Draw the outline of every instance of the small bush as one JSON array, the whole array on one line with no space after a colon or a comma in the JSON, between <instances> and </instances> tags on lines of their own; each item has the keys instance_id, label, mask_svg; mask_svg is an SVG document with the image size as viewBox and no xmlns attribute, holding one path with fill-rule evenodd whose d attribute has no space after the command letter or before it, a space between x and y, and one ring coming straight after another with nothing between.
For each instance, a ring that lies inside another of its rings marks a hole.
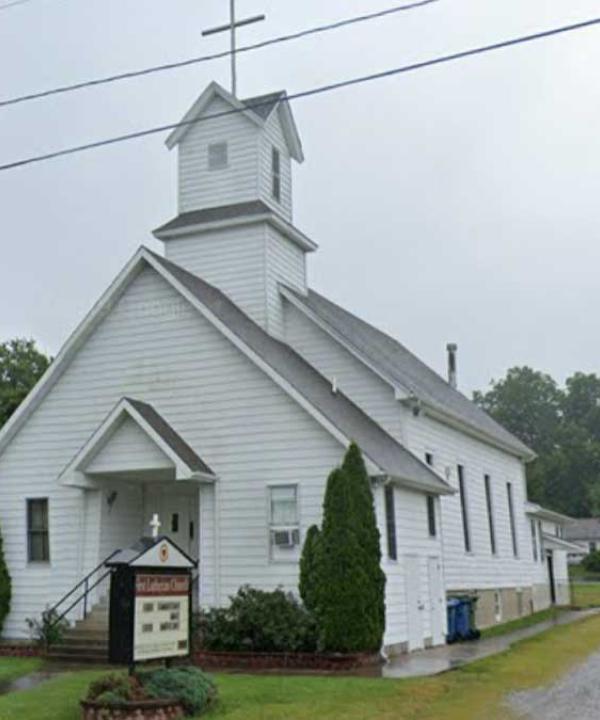
<instances>
[{"instance_id":1,"label":"small bush","mask_svg":"<svg viewBox=\"0 0 600 720\"><path fill-rule=\"evenodd\" d=\"M589 572L600 573L600 551L596 551L592 552L583 559L582 562L583 567Z\"/></svg>"},{"instance_id":2,"label":"small bush","mask_svg":"<svg viewBox=\"0 0 600 720\"><path fill-rule=\"evenodd\" d=\"M196 667L185 667L161 669L140 673L138 677L143 688L151 697L159 699L169 699L179 701L182 705L186 714L192 717L203 712L216 702L217 696L217 689L212 679Z\"/></svg>"},{"instance_id":3,"label":"small bush","mask_svg":"<svg viewBox=\"0 0 600 720\"><path fill-rule=\"evenodd\" d=\"M206 650L217 651L279 652L314 652L317 646L317 628L314 620L305 608L291 595L279 589L269 592L243 586L231 600L230 607L222 609L214 609L198 614L198 629L201 647Z\"/></svg>"},{"instance_id":4,"label":"small bush","mask_svg":"<svg viewBox=\"0 0 600 720\"><path fill-rule=\"evenodd\" d=\"M26 622L32 635L40 644L46 648L61 641L65 631L68 627L68 623L66 619L59 619L59 614L54 610L48 608L42 612L40 618L27 618Z\"/></svg>"},{"instance_id":5,"label":"small bush","mask_svg":"<svg viewBox=\"0 0 600 720\"><path fill-rule=\"evenodd\" d=\"M3 549L2 537L0 533L0 634L1 636L4 621L10 610L11 596L11 579L5 561Z\"/></svg>"},{"instance_id":6,"label":"small bush","mask_svg":"<svg viewBox=\"0 0 600 720\"><path fill-rule=\"evenodd\" d=\"M143 671L130 676L115 674L106 675L90 684L86 698L88 700L118 707L126 703L147 700L166 700L180 702L187 716L194 716L203 712L217 701L217 689L212 679L195 667L177 667Z\"/></svg>"}]
</instances>

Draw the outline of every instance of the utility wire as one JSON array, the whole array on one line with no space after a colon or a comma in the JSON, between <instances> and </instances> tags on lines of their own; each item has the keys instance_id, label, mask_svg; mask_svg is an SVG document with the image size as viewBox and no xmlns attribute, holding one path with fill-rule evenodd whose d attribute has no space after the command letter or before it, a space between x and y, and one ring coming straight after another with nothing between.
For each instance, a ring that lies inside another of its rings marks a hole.
<instances>
[{"instance_id":1,"label":"utility wire","mask_svg":"<svg viewBox=\"0 0 600 720\"><path fill-rule=\"evenodd\" d=\"M12 0L12 1L2 4L0 4L0 11L3 10L19 5L27 3L31 1L32 0Z\"/></svg>"},{"instance_id":2,"label":"utility wire","mask_svg":"<svg viewBox=\"0 0 600 720\"><path fill-rule=\"evenodd\" d=\"M0 100L0 107L3 107L50 96L75 91L94 86L126 80L147 75L176 69L227 57L233 54L240 54L302 38L310 35L323 33L351 25L381 18L434 3L440 0L420 0L408 4L400 5L369 14L349 18L262 41L237 48L233 53L229 50L179 61L126 72L110 76L80 82L3 100ZM15 4L19 2L27 2L31 0L15 0Z\"/></svg>"},{"instance_id":3,"label":"utility wire","mask_svg":"<svg viewBox=\"0 0 600 720\"><path fill-rule=\"evenodd\" d=\"M301 91L287 96L287 100L294 100L317 95L360 84L455 61L481 54L535 41L562 34L591 27L600 24L600 17L592 19L490 44L383 71ZM122 142L140 138L170 130L242 112L267 105L272 101L263 101L245 104L241 107L204 116L186 121L158 126L93 142L19 160L0 166L0 171L5 171L19 167Z\"/></svg>"}]
</instances>

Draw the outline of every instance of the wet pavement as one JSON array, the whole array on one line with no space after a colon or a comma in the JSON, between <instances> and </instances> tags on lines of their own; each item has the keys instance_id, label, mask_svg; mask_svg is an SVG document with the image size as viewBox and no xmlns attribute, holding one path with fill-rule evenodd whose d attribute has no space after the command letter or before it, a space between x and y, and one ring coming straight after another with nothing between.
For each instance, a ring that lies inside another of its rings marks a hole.
<instances>
[{"instance_id":1,"label":"wet pavement","mask_svg":"<svg viewBox=\"0 0 600 720\"><path fill-rule=\"evenodd\" d=\"M368 672L368 674L388 678L404 678L435 675L505 651L516 642L539 634L554 626L568 624L599 613L600 609L581 611L566 611L554 619L496 637L468 642L442 646L395 657L381 667Z\"/></svg>"},{"instance_id":2,"label":"wet pavement","mask_svg":"<svg viewBox=\"0 0 600 720\"><path fill-rule=\"evenodd\" d=\"M9 681L0 683L0 696L7 693L22 690L29 690L52 678L61 674L65 671L64 668L55 668L49 667Z\"/></svg>"}]
</instances>

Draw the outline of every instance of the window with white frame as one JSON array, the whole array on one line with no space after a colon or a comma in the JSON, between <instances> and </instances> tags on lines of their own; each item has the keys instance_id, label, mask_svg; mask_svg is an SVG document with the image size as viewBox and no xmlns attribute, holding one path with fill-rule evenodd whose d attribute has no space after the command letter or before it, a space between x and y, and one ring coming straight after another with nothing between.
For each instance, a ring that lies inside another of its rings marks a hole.
<instances>
[{"instance_id":1,"label":"window with white frame","mask_svg":"<svg viewBox=\"0 0 600 720\"><path fill-rule=\"evenodd\" d=\"M463 532L464 548L467 553L472 551L468 506L466 484L464 466L458 464L457 470L459 489L459 497L461 509Z\"/></svg>"},{"instance_id":2,"label":"window with white frame","mask_svg":"<svg viewBox=\"0 0 600 720\"><path fill-rule=\"evenodd\" d=\"M269 508L270 542L274 557L285 555L299 547L300 543L299 515L298 510L298 485L282 485L280 486L270 486L269 491Z\"/></svg>"},{"instance_id":3,"label":"window with white frame","mask_svg":"<svg viewBox=\"0 0 600 720\"><path fill-rule=\"evenodd\" d=\"M533 558L536 563L538 559L538 553L537 532L535 520L531 519L530 522L531 528L532 546Z\"/></svg>"},{"instance_id":4,"label":"window with white frame","mask_svg":"<svg viewBox=\"0 0 600 720\"><path fill-rule=\"evenodd\" d=\"M272 151L272 197L279 203L281 199L281 159L279 150L273 146Z\"/></svg>"},{"instance_id":5,"label":"window with white frame","mask_svg":"<svg viewBox=\"0 0 600 720\"><path fill-rule=\"evenodd\" d=\"M208 145L208 170L217 170L226 168L228 164L228 147L227 142L223 142L213 143Z\"/></svg>"},{"instance_id":6,"label":"window with white frame","mask_svg":"<svg viewBox=\"0 0 600 720\"><path fill-rule=\"evenodd\" d=\"M38 498L34 499L27 499L26 503L27 507L27 550L29 562L41 562L46 563L50 561L49 542L48 503L48 498Z\"/></svg>"}]
</instances>

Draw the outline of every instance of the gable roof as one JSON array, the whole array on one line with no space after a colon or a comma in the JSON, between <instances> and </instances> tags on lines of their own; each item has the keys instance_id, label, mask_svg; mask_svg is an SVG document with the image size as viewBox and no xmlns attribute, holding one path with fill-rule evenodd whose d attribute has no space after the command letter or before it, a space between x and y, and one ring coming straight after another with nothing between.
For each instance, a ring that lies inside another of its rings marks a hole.
<instances>
[{"instance_id":1,"label":"gable roof","mask_svg":"<svg viewBox=\"0 0 600 720\"><path fill-rule=\"evenodd\" d=\"M243 312L222 292L175 264L142 247L136 253L61 350L48 370L16 412L0 431L0 454L19 430L69 365L81 346L111 309L133 279L146 267L150 266L191 302L193 306L249 358L305 409L343 445L355 440L361 448L368 463L374 466L380 474L387 475L409 487L433 493L450 494L454 492L446 482L387 433L372 419L340 392L334 392L330 383L290 347L270 336ZM151 414L125 400L148 424L152 424Z\"/></svg>"},{"instance_id":2,"label":"gable roof","mask_svg":"<svg viewBox=\"0 0 600 720\"><path fill-rule=\"evenodd\" d=\"M566 527L573 522L573 518L564 514L548 509L538 504L529 501L526 505L526 513L536 517L556 524L565 526Z\"/></svg>"},{"instance_id":3,"label":"gable roof","mask_svg":"<svg viewBox=\"0 0 600 720\"><path fill-rule=\"evenodd\" d=\"M177 479L215 480L216 476L210 468L172 427L150 404L124 396L113 408L62 472L60 477L66 484L85 485L89 483L82 476L89 464L115 432L126 416L134 421L174 465Z\"/></svg>"},{"instance_id":4,"label":"gable roof","mask_svg":"<svg viewBox=\"0 0 600 720\"><path fill-rule=\"evenodd\" d=\"M565 538L572 541L585 540L600 540L600 518L584 518L575 520L565 527Z\"/></svg>"},{"instance_id":5,"label":"gable roof","mask_svg":"<svg viewBox=\"0 0 600 720\"><path fill-rule=\"evenodd\" d=\"M428 408L460 423L485 438L492 443L521 457L529 459L535 456L528 447L495 421L486 413L432 370L398 341L312 290L305 295L288 287L282 287L282 294L312 319L317 320L324 329L347 345L349 349L385 379L396 389L404 389L410 398L418 399Z\"/></svg>"},{"instance_id":6,"label":"gable roof","mask_svg":"<svg viewBox=\"0 0 600 720\"><path fill-rule=\"evenodd\" d=\"M287 98L287 92L281 91L240 100L226 90L216 82L212 81L193 104L184 116L177 127L171 132L165 141L169 150L181 142L189 130L198 121L215 97L219 97L231 106L232 111L237 111L260 128L264 126L275 109L278 110L284 136L286 140L291 157L301 164L304 158L300 137Z\"/></svg>"}]
</instances>

